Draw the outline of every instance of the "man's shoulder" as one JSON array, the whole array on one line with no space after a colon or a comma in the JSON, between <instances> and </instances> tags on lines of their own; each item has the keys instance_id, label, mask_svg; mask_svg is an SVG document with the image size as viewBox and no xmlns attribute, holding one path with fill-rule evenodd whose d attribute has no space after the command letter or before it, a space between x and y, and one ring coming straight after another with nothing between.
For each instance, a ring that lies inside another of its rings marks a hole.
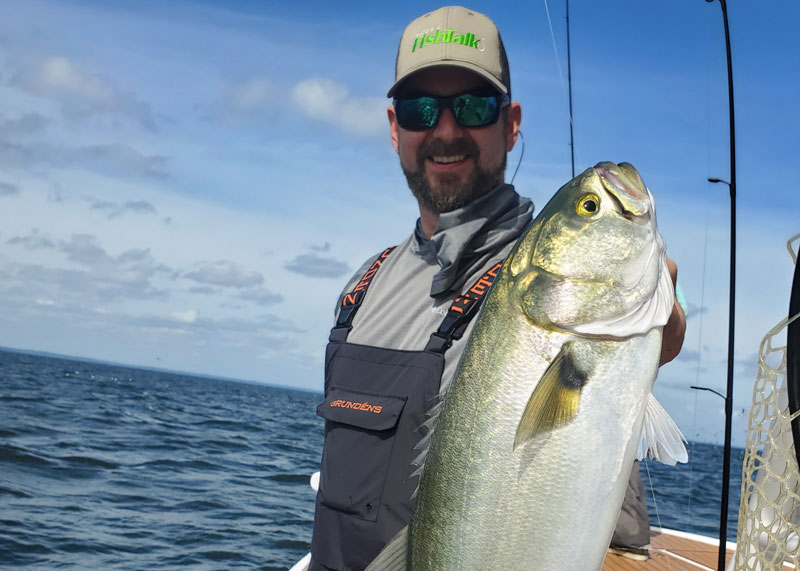
<instances>
[{"instance_id":1,"label":"man's shoulder","mask_svg":"<svg viewBox=\"0 0 800 571\"><path fill-rule=\"evenodd\" d=\"M397 258L401 253L408 250L409 241L413 239L413 235L408 237L402 242L396 245L390 245L376 252L367 258L348 280L340 293L337 305L337 312L342 299L347 293L351 292L370 269L374 263L383 256L388 248L393 250L387 257L388 260Z\"/></svg>"}]
</instances>

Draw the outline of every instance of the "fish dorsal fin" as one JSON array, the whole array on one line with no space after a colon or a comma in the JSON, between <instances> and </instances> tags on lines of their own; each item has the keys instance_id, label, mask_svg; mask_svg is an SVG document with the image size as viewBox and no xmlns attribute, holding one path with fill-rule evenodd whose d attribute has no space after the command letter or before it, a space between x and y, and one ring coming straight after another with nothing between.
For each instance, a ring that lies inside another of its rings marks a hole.
<instances>
[{"instance_id":1,"label":"fish dorsal fin","mask_svg":"<svg viewBox=\"0 0 800 571\"><path fill-rule=\"evenodd\" d=\"M410 568L410 563L408 558L410 537L408 524L398 532L367 567L365 571L405 571Z\"/></svg>"},{"instance_id":2,"label":"fish dorsal fin","mask_svg":"<svg viewBox=\"0 0 800 571\"><path fill-rule=\"evenodd\" d=\"M646 456L662 463L672 466L679 462L685 464L688 460L688 454L685 447L686 440L681 431L666 411L651 393L649 396L645 412L642 441L638 456L640 460Z\"/></svg>"},{"instance_id":3,"label":"fish dorsal fin","mask_svg":"<svg viewBox=\"0 0 800 571\"><path fill-rule=\"evenodd\" d=\"M573 346L575 342L566 342L561 348L536 386L526 406L517 429L513 448L515 449L540 434L566 424L574 418L579 408L581 390L588 380L588 375L577 364L573 356Z\"/></svg>"}]
</instances>

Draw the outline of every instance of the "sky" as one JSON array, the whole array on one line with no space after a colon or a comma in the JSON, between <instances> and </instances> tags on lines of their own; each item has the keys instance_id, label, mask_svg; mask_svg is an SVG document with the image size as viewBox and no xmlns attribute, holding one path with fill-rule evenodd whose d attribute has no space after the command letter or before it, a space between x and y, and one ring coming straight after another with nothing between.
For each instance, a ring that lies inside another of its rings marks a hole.
<instances>
[{"instance_id":1,"label":"sky","mask_svg":"<svg viewBox=\"0 0 800 571\"><path fill-rule=\"evenodd\" d=\"M400 32L411 19L440 6L429 2L380 3L177 0L131 2L6 0L0 3L0 345L322 391L324 349L339 291L362 262L411 233L418 213L389 140L386 106ZM682 355L661 369L654 392L690 439L719 443L724 431L723 399L688 387L697 384L726 392L730 199L727 185L707 183L708 176L730 180L727 82L723 22L719 3L691 0L653 2L572 0L570 10L575 158L577 172L604 160L633 162L656 197L660 226L687 301L688 327ZM793 266L785 242L800 230L795 170L800 149L800 55L794 39L800 8L793 0L731 1L729 5L735 96L738 234L735 345L734 438L743 445L761 337L787 314ZM551 0L525 3L472 2L469 7L489 15L500 28L510 60L513 97L522 104L524 143L510 153L508 179L519 161L514 185L540 208L571 175L564 2Z\"/></svg>"}]
</instances>

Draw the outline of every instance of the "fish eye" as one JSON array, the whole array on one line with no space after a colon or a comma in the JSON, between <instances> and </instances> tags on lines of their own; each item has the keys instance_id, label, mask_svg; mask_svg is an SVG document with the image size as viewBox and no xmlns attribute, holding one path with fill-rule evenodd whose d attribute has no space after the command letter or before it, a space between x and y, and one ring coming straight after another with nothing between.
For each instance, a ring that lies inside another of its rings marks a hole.
<instances>
[{"instance_id":1,"label":"fish eye","mask_svg":"<svg viewBox=\"0 0 800 571\"><path fill-rule=\"evenodd\" d=\"M589 193L579 198L575 203L576 212L579 216L586 217L590 217L595 215L599 211L600 201L599 197L593 193Z\"/></svg>"}]
</instances>

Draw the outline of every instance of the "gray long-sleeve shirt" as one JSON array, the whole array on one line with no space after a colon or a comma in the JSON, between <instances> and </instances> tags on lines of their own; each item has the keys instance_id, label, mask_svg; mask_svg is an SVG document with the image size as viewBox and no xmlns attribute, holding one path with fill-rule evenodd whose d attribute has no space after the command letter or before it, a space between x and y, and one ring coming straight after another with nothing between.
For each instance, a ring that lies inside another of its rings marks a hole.
<instances>
[{"instance_id":1,"label":"gray long-sleeve shirt","mask_svg":"<svg viewBox=\"0 0 800 571\"><path fill-rule=\"evenodd\" d=\"M419 220L415 231L390 254L375 276L353 321L353 328L348 337L349 343L404 350L423 350L433 332L438 329L453 299L462 294L495 263L504 259L532 219L533 205L530 199L520 197L510 185L501 185L483 197L460 209L440 215L436 230L429 240L421 233ZM474 322L474 318L462 338L454 342L445 354L445 366L441 384L442 392L448 388ZM359 269L344 289L343 294L352 290L374 260L374 255Z\"/></svg>"}]
</instances>

